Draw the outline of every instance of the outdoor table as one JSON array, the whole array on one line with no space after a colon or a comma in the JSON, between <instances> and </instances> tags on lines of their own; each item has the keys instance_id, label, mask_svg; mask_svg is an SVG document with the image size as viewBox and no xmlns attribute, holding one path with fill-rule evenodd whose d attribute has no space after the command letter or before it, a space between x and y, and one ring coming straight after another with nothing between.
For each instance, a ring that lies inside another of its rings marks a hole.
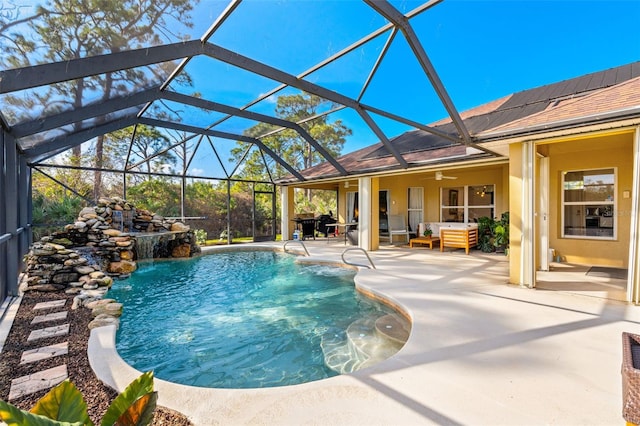
<instances>
[{"instance_id":1,"label":"outdoor table","mask_svg":"<svg viewBox=\"0 0 640 426\"><path fill-rule=\"evenodd\" d=\"M347 235L348 227L353 226L357 226L359 222L339 223L335 222L337 223L328 223L327 222L326 227L333 226L337 228L339 234L339 228L344 228L344 243L346 246L347 239Z\"/></svg>"},{"instance_id":2,"label":"outdoor table","mask_svg":"<svg viewBox=\"0 0 640 426\"><path fill-rule=\"evenodd\" d=\"M409 240L410 246L410 248L413 248L415 244L426 245L428 245L430 249L433 249L433 243L441 241L440 240L440 238L436 236L420 236L422 237L413 238Z\"/></svg>"}]
</instances>

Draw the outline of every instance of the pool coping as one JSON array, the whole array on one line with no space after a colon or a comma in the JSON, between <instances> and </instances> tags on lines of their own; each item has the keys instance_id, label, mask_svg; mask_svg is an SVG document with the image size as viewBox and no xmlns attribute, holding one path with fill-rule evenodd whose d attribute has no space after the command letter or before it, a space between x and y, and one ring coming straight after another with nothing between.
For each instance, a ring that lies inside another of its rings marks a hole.
<instances>
[{"instance_id":1,"label":"pool coping","mask_svg":"<svg viewBox=\"0 0 640 426\"><path fill-rule=\"evenodd\" d=\"M359 289L401 306L412 320L412 329L407 343L396 355L376 365L348 374L298 385L260 389L208 389L173 384L157 379L158 404L182 412L196 425L243 424L288 425L294 424L375 425L404 424L576 424L611 424L621 421L620 336L623 331L632 331L640 326L640 309L619 302L565 292L528 289L508 284L508 258L456 251L445 252L397 247L383 247L371 253L377 270L359 269L355 279ZM93 329L89 342L89 358L96 375L106 384L120 392L141 373L123 362L115 349L115 326ZM339 262L342 247L321 243L307 245L319 260ZM269 247L279 249L277 242Z\"/></svg>"}]
</instances>

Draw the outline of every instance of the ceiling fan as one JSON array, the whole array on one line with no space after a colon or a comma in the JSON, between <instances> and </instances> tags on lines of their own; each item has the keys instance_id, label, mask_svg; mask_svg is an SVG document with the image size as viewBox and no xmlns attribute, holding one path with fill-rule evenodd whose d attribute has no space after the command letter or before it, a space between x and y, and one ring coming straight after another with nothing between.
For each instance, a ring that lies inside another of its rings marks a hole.
<instances>
[{"instance_id":1,"label":"ceiling fan","mask_svg":"<svg viewBox=\"0 0 640 426\"><path fill-rule=\"evenodd\" d=\"M454 180L458 178L454 176L447 176L445 175L441 172L440 171L436 171L434 176L432 177L427 177L422 179L435 179L436 181L440 181L444 179L449 179Z\"/></svg>"}]
</instances>

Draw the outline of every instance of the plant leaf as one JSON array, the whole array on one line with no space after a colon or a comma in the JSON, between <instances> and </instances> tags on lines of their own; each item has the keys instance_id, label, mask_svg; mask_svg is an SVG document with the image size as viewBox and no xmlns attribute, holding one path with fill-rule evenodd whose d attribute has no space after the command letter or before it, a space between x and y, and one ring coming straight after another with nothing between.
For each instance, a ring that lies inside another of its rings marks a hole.
<instances>
[{"instance_id":1,"label":"plant leaf","mask_svg":"<svg viewBox=\"0 0 640 426\"><path fill-rule=\"evenodd\" d=\"M87 406L80 391L69 381L65 380L53 388L36 403L30 412L36 414L55 420L67 422L76 422L81 424L94 426L87 413Z\"/></svg>"},{"instance_id":2,"label":"plant leaf","mask_svg":"<svg viewBox=\"0 0 640 426\"><path fill-rule=\"evenodd\" d=\"M4 401L0 400L0 421L2 421L9 426L22 426L26 425L33 426L83 426L84 423L80 422L71 423L56 421L40 415L31 413L20 409Z\"/></svg>"},{"instance_id":3,"label":"plant leaf","mask_svg":"<svg viewBox=\"0 0 640 426\"><path fill-rule=\"evenodd\" d=\"M157 392L151 392L141 397L132 404L118 419L115 424L119 426L140 425L149 425L153 419L157 400Z\"/></svg>"},{"instance_id":4,"label":"plant leaf","mask_svg":"<svg viewBox=\"0 0 640 426\"><path fill-rule=\"evenodd\" d=\"M121 416L141 397L153 392L153 372L150 371L143 374L127 386L127 387L110 405L102 420L101 425L106 426L110 426L116 423ZM155 399L153 402L153 407L155 410Z\"/></svg>"}]
</instances>

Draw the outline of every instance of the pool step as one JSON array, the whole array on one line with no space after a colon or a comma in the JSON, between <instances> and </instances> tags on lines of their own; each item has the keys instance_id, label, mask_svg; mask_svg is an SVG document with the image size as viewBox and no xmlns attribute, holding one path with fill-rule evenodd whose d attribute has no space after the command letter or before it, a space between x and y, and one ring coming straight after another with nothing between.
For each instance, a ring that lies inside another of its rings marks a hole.
<instances>
[{"instance_id":1,"label":"pool step","mask_svg":"<svg viewBox=\"0 0 640 426\"><path fill-rule=\"evenodd\" d=\"M408 339L410 331L410 325L405 319L393 314L388 314L376 319L375 326L377 332L389 339L402 345L404 345Z\"/></svg>"},{"instance_id":2,"label":"pool step","mask_svg":"<svg viewBox=\"0 0 640 426\"><path fill-rule=\"evenodd\" d=\"M377 322L383 330L387 330L386 325L390 323L394 324L389 317L382 321L380 320L385 317L370 317L359 319L353 322L342 337L334 335L323 338L322 346L325 357L325 362L328 367L342 374L352 372L378 363L394 355L402 346L404 342L399 341L397 337L389 338L388 334L378 331Z\"/></svg>"}]
</instances>

